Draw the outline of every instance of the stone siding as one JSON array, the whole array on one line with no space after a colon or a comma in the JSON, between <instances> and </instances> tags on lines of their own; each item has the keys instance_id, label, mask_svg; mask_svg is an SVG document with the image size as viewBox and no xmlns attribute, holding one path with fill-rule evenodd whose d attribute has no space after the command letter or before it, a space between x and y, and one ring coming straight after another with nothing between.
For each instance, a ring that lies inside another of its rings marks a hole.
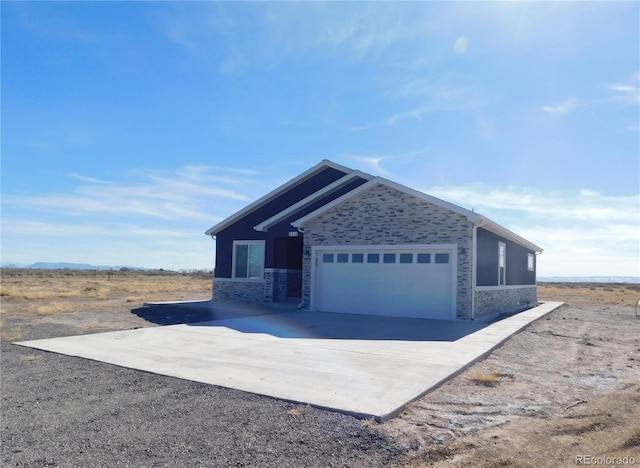
<instances>
[{"instance_id":1,"label":"stone siding","mask_svg":"<svg viewBox=\"0 0 640 468\"><path fill-rule=\"evenodd\" d=\"M292 297L297 287L298 295L299 296L301 278L302 275L300 270L275 269L267 269L264 274L264 281L241 281L224 278L214 278L214 283L213 290L214 298L244 302L285 302L288 297Z\"/></svg>"},{"instance_id":2,"label":"stone siding","mask_svg":"<svg viewBox=\"0 0 640 468\"><path fill-rule=\"evenodd\" d=\"M510 287L502 289L476 290L474 300L475 314L475 318L478 319L502 313L510 313L519 312L528 309L537 305L537 285L524 285L520 287Z\"/></svg>"},{"instance_id":3,"label":"stone siding","mask_svg":"<svg viewBox=\"0 0 640 468\"><path fill-rule=\"evenodd\" d=\"M466 217L387 186L378 185L340 204L323 214L304 224L303 282L302 301L304 308L310 308L311 264L311 246L354 245L448 244L458 244L458 252L452 253L458 257L456 317L460 319L470 319L471 301L471 278L472 226ZM461 259L462 248L465 253Z\"/></svg>"},{"instance_id":4,"label":"stone siding","mask_svg":"<svg viewBox=\"0 0 640 468\"><path fill-rule=\"evenodd\" d=\"M265 300L265 281L241 281L231 280L224 278L214 278L213 291L213 299L229 300L241 302L270 302Z\"/></svg>"}]
</instances>

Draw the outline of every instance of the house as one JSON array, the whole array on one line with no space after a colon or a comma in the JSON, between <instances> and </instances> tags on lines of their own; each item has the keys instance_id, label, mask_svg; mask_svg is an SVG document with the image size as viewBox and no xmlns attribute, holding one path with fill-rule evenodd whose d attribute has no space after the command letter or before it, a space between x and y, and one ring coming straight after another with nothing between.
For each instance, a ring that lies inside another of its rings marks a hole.
<instances>
[{"instance_id":1,"label":"house","mask_svg":"<svg viewBox=\"0 0 640 468\"><path fill-rule=\"evenodd\" d=\"M477 213L394 182L325 160L206 231L216 242L214 297L247 302L275 302L296 301L302 309L335 312L429 318L449 320L474 320L527 309L537 303L536 256L543 249Z\"/></svg>"}]
</instances>

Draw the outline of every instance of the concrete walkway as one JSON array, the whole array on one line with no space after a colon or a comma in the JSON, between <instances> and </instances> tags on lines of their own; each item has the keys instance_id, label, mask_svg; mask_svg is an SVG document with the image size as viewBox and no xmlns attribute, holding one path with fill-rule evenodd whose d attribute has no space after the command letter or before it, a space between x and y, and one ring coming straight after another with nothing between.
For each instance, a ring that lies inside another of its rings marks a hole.
<instances>
[{"instance_id":1,"label":"concrete walkway","mask_svg":"<svg viewBox=\"0 0 640 468\"><path fill-rule=\"evenodd\" d=\"M468 366L484 357L530 323L558 308L563 303L550 302L492 324L379 317L356 315L291 311L273 312L203 322L22 342L18 345L95 360L144 371L227 387L338 411L360 417L373 417L382 422L399 414L407 403L419 398Z\"/></svg>"}]
</instances>

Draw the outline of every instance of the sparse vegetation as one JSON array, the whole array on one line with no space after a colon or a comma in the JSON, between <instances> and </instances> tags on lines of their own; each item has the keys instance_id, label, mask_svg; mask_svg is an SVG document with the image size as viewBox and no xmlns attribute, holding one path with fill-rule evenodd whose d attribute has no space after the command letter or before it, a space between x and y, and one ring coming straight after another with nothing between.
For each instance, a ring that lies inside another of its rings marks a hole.
<instances>
[{"instance_id":1,"label":"sparse vegetation","mask_svg":"<svg viewBox=\"0 0 640 468\"><path fill-rule=\"evenodd\" d=\"M575 305L624 305L633 306L640 298L640 284L630 283L539 283L539 300L548 301L556 301L569 302Z\"/></svg>"},{"instance_id":2,"label":"sparse vegetation","mask_svg":"<svg viewBox=\"0 0 640 468\"><path fill-rule=\"evenodd\" d=\"M494 369L489 370L485 369L477 368L475 369L471 369L467 374L470 379L478 384L488 386L495 386L498 382L499 377L499 373Z\"/></svg>"},{"instance_id":3,"label":"sparse vegetation","mask_svg":"<svg viewBox=\"0 0 640 468\"><path fill-rule=\"evenodd\" d=\"M184 273L164 271L143 271L127 270L113 271L2 269L1 274L2 281L1 288L2 313L19 313L23 315L46 317L77 312L84 309L105 310L125 305L130 308L148 301L180 300L187 299L207 299L211 297L211 273L199 272Z\"/></svg>"}]
</instances>

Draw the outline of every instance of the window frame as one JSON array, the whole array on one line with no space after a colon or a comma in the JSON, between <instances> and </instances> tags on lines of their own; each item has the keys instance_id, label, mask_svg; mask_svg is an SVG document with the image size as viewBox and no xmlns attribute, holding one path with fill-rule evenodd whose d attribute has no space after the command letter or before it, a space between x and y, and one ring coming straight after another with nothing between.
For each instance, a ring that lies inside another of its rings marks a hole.
<instances>
[{"instance_id":1,"label":"window frame","mask_svg":"<svg viewBox=\"0 0 640 468\"><path fill-rule=\"evenodd\" d=\"M505 286L507 282L506 279L507 250L506 242L499 241L498 244L498 286Z\"/></svg>"},{"instance_id":2,"label":"window frame","mask_svg":"<svg viewBox=\"0 0 640 468\"><path fill-rule=\"evenodd\" d=\"M527 270L530 272L534 272L535 270L535 255L530 253L527 253Z\"/></svg>"},{"instance_id":3,"label":"window frame","mask_svg":"<svg viewBox=\"0 0 640 468\"><path fill-rule=\"evenodd\" d=\"M265 240L234 240L232 244L232 278L240 280L251 281L255 281L264 280L266 245ZM237 247L243 245L247 245L247 277L236 276L237 256ZM259 276L249 276L250 269L251 249L251 245L258 245L262 247L262 255L259 266L260 274Z\"/></svg>"}]
</instances>

